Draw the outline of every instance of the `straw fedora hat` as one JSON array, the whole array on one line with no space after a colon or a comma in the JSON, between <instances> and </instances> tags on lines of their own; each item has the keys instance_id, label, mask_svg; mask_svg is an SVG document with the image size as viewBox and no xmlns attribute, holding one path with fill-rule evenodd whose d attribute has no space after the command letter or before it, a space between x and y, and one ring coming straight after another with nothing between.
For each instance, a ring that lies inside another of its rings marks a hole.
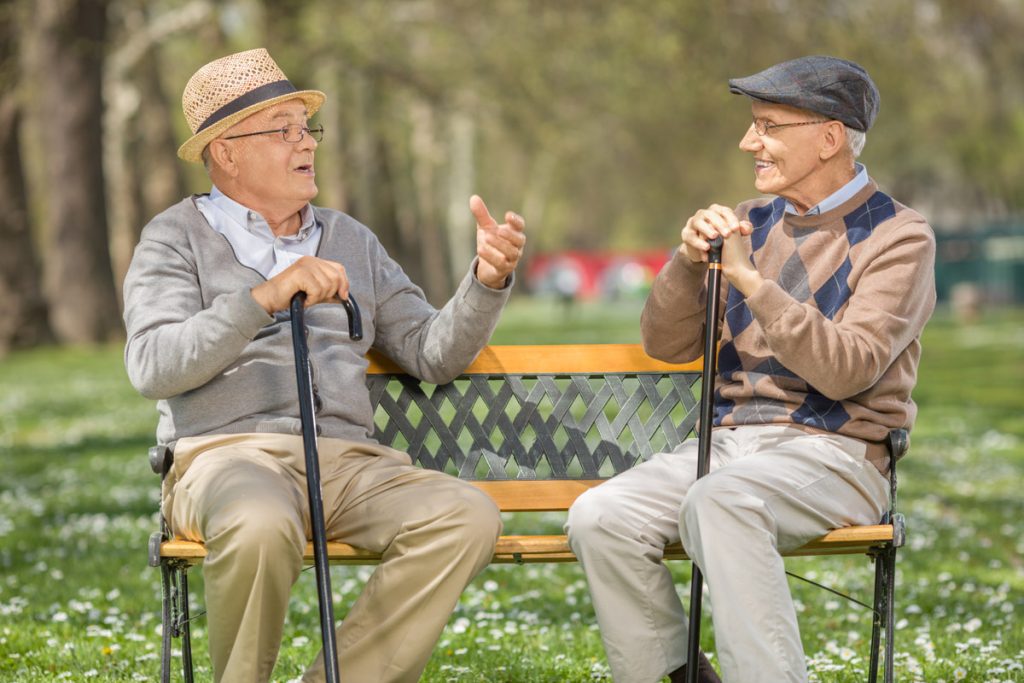
<instances>
[{"instance_id":1,"label":"straw fedora hat","mask_svg":"<svg viewBox=\"0 0 1024 683\"><path fill-rule=\"evenodd\" d=\"M316 90L297 90L263 47L229 55L204 65L190 78L183 92L182 105L186 120L193 134L177 151L181 159L192 162L201 162L204 148L229 128L252 114L278 103L298 98L306 104L309 117L321 107L325 99L324 93Z\"/></svg>"}]
</instances>

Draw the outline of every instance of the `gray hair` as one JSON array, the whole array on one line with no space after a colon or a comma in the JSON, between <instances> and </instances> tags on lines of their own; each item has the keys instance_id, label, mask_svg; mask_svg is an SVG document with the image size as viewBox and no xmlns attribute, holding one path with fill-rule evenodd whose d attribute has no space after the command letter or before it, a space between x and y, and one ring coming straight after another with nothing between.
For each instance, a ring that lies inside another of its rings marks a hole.
<instances>
[{"instance_id":1,"label":"gray hair","mask_svg":"<svg viewBox=\"0 0 1024 683\"><path fill-rule=\"evenodd\" d=\"M865 145L866 139L866 132L854 129L848 126L845 126L847 142L847 146L855 160L859 157Z\"/></svg>"}]
</instances>

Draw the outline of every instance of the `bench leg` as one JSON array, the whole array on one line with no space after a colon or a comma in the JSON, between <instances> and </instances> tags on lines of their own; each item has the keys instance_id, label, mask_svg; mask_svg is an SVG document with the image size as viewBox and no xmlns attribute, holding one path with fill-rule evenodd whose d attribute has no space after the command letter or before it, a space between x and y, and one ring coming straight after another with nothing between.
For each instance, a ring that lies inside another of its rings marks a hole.
<instances>
[{"instance_id":1,"label":"bench leg","mask_svg":"<svg viewBox=\"0 0 1024 683\"><path fill-rule=\"evenodd\" d=\"M171 574L173 570L166 561L160 563L162 591L162 629L161 652L161 683L170 683L171 679L172 633L173 628L172 608L173 598L171 586Z\"/></svg>"},{"instance_id":2,"label":"bench leg","mask_svg":"<svg viewBox=\"0 0 1024 683\"><path fill-rule=\"evenodd\" d=\"M161 683L171 683L171 663L174 638L182 638L182 660L183 676L186 683L194 683L194 676L191 645L191 630L190 625L188 580L187 576L188 566L168 561L160 562L162 590L162 622Z\"/></svg>"},{"instance_id":3,"label":"bench leg","mask_svg":"<svg viewBox=\"0 0 1024 683\"><path fill-rule=\"evenodd\" d=\"M185 683L193 683L194 677L191 644L191 624L189 612L189 599L187 567L183 567L179 570L180 620L180 631L182 639L182 661Z\"/></svg>"},{"instance_id":4,"label":"bench leg","mask_svg":"<svg viewBox=\"0 0 1024 683\"><path fill-rule=\"evenodd\" d=\"M889 546L884 554L882 560L885 566L885 612L886 630L884 674L884 683L894 683L894 652L895 630L895 568L897 549Z\"/></svg>"},{"instance_id":5,"label":"bench leg","mask_svg":"<svg viewBox=\"0 0 1024 683\"><path fill-rule=\"evenodd\" d=\"M873 619L868 683L876 683L878 679L878 667L881 648L881 630L885 629L885 639L884 672L883 679L884 683L893 683L894 677L895 603L895 566L897 549L889 546L873 555L875 563L875 575Z\"/></svg>"},{"instance_id":6,"label":"bench leg","mask_svg":"<svg viewBox=\"0 0 1024 683\"><path fill-rule=\"evenodd\" d=\"M877 683L879 655L881 645L880 641L883 616L883 590L884 581L883 572L883 566L884 562L882 554L873 554L872 558L875 564L875 575L872 616L872 632L870 650L869 674L868 679L869 683Z\"/></svg>"}]
</instances>

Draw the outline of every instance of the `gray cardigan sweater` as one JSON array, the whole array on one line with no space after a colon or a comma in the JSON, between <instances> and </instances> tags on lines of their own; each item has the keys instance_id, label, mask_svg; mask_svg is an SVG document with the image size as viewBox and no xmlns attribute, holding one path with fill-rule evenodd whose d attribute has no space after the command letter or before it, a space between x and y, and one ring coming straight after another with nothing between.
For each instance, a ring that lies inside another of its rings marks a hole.
<instances>
[{"instance_id":1,"label":"gray cardigan sweater","mask_svg":"<svg viewBox=\"0 0 1024 683\"><path fill-rule=\"evenodd\" d=\"M126 367L131 382L144 396L158 400L157 441L171 445L181 437L226 433L265 432L301 434L289 315L286 310L270 317L252 297L249 290L266 280L261 274L239 263L228 241L212 229L189 197L154 218L144 229L125 280ZM371 441L373 418L365 377L367 350L373 345L411 374L437 384L455 378L476 356L491 336L511 287L494 291L477 281L471 269L450 301L440 311L433 308L368 228L341 212L314 207L315 217L324 227L317 256L343 264L352 293L361 308L364 339L355 343L348 338L346 316L342 305L322 304L310 307L305 315L315 383L322 403L316 417L324 437Z\"/></svg>"}]
</instances>

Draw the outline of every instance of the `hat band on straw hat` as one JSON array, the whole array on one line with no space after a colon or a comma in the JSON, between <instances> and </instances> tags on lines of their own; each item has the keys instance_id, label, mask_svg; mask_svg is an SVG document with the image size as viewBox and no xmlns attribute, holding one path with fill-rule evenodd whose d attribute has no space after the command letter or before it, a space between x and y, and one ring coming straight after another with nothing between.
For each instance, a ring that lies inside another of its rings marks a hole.
<instances>
[{"instance_id":1,"label":"hat band on straw hat","mask_svg":"<svg viewBox=\"0 0 1024 683\"><path fill-rule=\"evenodd\" d=\"M246 93L218 109L205 120L196 130L197 134L219 121L252 105L284 95L299 92L289 80L279 80L256 88Z\"/></svg>"}]
</instances>

